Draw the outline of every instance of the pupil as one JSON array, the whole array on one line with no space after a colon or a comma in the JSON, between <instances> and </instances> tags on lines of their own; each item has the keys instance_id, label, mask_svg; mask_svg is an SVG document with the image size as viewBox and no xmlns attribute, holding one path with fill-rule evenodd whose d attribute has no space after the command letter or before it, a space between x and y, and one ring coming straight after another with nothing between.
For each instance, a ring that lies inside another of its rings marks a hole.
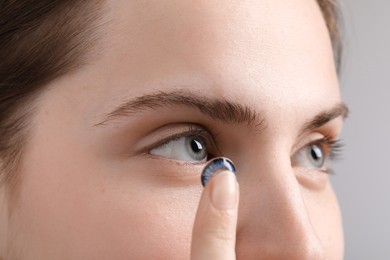
<instances>
[{"instance_id":1,"label":"pupil","mask_svg":"<svg viewBox=\"0 0 390 260\"><path fill-rule=\"evenodd\" d=\"M193 139L190 144L191 145L191 149L195 152L193 153L200 153L203 149L203 148L202 144L198 141L194 139Z\"/></svg>"},{"instance_id":2,"label":"pupil","mask_svg":"<svg viewBox=\"0 0 390 260\"><path fill-rule=\"evenodd\" d=\"M311 154L312 158L316 161L321 160L323 156L322 157L322 152L321 147L320 149L317 145L313 145L311 149Z\"/></svg>"}]
</instances>

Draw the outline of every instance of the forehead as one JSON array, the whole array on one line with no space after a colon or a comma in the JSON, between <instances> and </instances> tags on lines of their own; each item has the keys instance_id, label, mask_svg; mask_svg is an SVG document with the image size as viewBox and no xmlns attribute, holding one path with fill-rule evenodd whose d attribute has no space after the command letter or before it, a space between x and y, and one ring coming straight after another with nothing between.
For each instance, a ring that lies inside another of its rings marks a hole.
<instances>
[{"instance_id":1,"label":"forehead","mask_svg":"<svg viewBox=\"0 0 390 260\"><path fill-rule=\"evenodd\" d=\"M236 61L247 59L253 59L262 60L264 64L280 60L285 63L285 53L303 54L302 51L315 55L319 55L318 51L331 51L329 47L330 42L324 20L317 4L314 0L257 0L239 1L235 0L221 1L210 0L206 1L172 0L165 1L108 1L108 8L106 34L105 41L109 47L116 46L116 51L131 55L132 60L139 65L148 62L147 58L164 61L178 59L186 59L187 63L193 63L200 62L205 59L209 62L221 60L224 56L233 55Z\"/></svg>"},{"instance_id":2,"label":"forehead","mask_svg":"<svg viewBox=\"0 0 390 260\"><path fill-rule=\"evenodd\" d=\"M331 45L327 29L319 7L315 0L240 0L214 1L165 0L167 1L106 1L105 22L102 27L103 31L98 61L88 68L82 70L76 80L88 81L85 92L89 100L94 100L99 114L103 114L114 107L125 98L131 98L161 90L173 91L185 87L199 93L235 100L262 110L271 103L283 106L291 111L316 107L319 102L328 103L323 106L331 106L340 99ZM78 88L77 95L82 96Z\"/></svg>"},{"instance_id":3,"label":"forehead","mask_svg":"<svg viewBox=\"0 0 390 260\"><path fill-rule=\"evenodd\" d=\"M293 74L298 77L305 77L315 69L318 76L330 78L334 77L333 55L326 25L316 1L312 0L255 0L239 1L235 0L221 1L210 0L204 1L174 0L164 1L107 1L107 12L102 54L105 61L115 67L116 76L128 77L130 72L137 76L137 80L147 80L158 77L167 77L171 74L186 73L199 74L212 80L223 80L236 81L245 79L260 82L275 82L275 78L287 78ZM261 78L252 78L258 76L261 70ZM300 83L313 85L313 82ZM239 82L245 84L250 82Z\"/></svg>"},{"instance_id":4,"label":"forehead","mask_svg":"<svg viewBox=\"0 0 390 260\"><path fill-rule=\"evenodd\" d=\"M112 41L125 40L134 44L142 42L145 49L151 50L155 47L172 53L202 50L211 50L224 53L227 49L245 52L262 49L266 53L272 45L287 44L286 39L291 42L303 36L306 41L301 40L300 44L315 39L319 42L328 40L327 30L316 0L254 0L240 1L236 0L218 1L214 0L204 1L174 0L164 1L108 1L108 11L107 16L108 24L107 31ZM177 49L180 44L181 48Z\"/></svg>"}]
</instances>

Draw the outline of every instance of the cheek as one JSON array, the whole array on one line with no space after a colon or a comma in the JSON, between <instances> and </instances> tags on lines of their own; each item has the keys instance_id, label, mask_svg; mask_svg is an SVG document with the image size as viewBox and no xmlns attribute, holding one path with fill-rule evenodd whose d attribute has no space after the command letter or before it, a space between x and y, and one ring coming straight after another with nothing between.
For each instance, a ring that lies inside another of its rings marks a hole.
<instances>
[{"instance_id":1,"label":"cheek","mask_svg":"<svg viewBox=\"0 0 390 260\"><path fill-rule=\"evenodd\" d=\"M200 190L191 186L182 189L178 188L173 189L165 186L152 185L139 177L148 174L129 166L107 165L96 159L73 151L67 155L65 150L59 157L54 153L36 153L27 159L18 205L15 209L10 230L15 236L13 248L23 247L25 254L35 259L57 259L60 254L65 259L126 259L130 256L139 259L184 259L189 257L191 233ZM132 173L127 169L133 169Z\"/></svg>"},{"instance_id":2,"label":"cheek","mask_svg":"<svg viewBox=\"0 0 390 260\"><path fill-rule=\"evenodd\" d=\"M338 202L329 181L327 185L321 192L314 192L306 190L302 191L305 199L305 203L313 226L327 254L327 259L343 259L344 249L344 241L341 217Z\"/></svg>"}]
</instances>

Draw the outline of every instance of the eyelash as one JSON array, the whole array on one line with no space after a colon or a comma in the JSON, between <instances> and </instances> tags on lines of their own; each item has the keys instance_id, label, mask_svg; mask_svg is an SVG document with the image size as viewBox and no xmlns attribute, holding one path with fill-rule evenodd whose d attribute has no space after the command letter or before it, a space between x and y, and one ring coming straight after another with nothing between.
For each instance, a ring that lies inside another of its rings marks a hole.
<instances>
[{"instance_id":1,"label":"eyelash","mask_svg":"<svg viewBox=\"0 0 390 260\"><path fill-rule=\"evenodd\" d=\"M149 151L154 148L158 147L167 143L183 137L197 136L202 138L205 140L207 148L209 149L209 156L211 157L222 156L221 152L218 149L216 144L215 143L216 135L211 134L208 130L202 127L193 125L189 125L186 130L176 134L168 136L157 143L153 144L152 146L147 149ZM210 153L210 149L211 151L213 153Z\"/></svg>"},{"instance_id":2,"label":"eyelash","mask_svg":"<svg viewBox=\"0 0 390 260\"><path fill-rule=\"evenodd\" d=\"M215 141L216 136L212 134L206 129L199 126L189 125L186 130L176 134L170 136L165 138L147 149L149 151L154 148L165 144L171 141L184 137L196 136L200 137L204 139L209 153L208 157L223 156L221 152L219 151ZM298 151L303 148L312 145L319 145L324 149L327 160L331 161L335 161L340 159L343 149L344 145L340 139L334 139L333 137L325 135L323 138L316 140L305 145L301 147ZM333 170L327 167L327 168L320 171L330 174L334 174Z\"/></svg>"},{"instance_id":3,"label":"eyelash","mask_svg":"<svg viewBox=\"0 0 390 260\"><path fill-rule=\"evenodd\" d=\"M309 144L307 145L311 145L315 144L320 145L325 148L327 152L327 155L331 161L339 159L343 149L344 145L340 139L332 139L334 138L328 136L324 136L324 137Z\"/></svg>"},{"instance_id":4,"label":"eyelash","mask_svg":"<svg viewBox=\"0 0 390 260\"><path fill-rule=\"evenodd\" d=\"M341 158L342 153L345 145L342 141L341 139L335 139L332 137L326 135L322 138L314 141L308 144L307 144L301 148L312 145L319 145L324 149L325 153L325 155L328 161L336 161ZM335 174L334 170L328 167L326 169L322 170L321 171L325 173L333 175Z\"/></svg>"}]
</instances>

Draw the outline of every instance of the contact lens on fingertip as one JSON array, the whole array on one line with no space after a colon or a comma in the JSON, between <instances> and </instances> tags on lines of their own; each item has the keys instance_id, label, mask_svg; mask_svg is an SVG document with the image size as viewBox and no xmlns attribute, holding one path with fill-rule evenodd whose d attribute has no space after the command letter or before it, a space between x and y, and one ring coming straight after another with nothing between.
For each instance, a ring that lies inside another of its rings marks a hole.
<instances>
[{"instance_id":1,"label":"contact lens on fingertip","mask_svg":"<svg viewBox=\"0 0 390 260\"><path fill-rule=\"evenodd\" d=\"M209 182L213 175L214 175L223 170L227 170L235 174L235 167L232 161L229 159L225 157L219 157L212 160L205 166L201 175L201 182L204 187Z\"/></svg>"}]
</instances>

